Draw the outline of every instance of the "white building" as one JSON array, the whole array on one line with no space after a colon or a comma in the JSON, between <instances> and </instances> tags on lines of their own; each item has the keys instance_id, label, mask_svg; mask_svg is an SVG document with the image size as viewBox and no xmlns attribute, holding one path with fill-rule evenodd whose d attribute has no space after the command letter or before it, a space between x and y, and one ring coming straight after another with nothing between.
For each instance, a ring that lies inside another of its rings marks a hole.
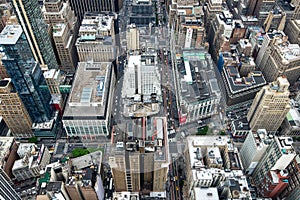
<instances>
[{"instance_id":1,"label":"white building","mask_svg":"<svg viewBox=\"0 0 300 200\"><path fill-rule=\"evenodd\" d=\"M94 13L96 14L90 14L85 16L85 17L82 21L81 25L79 29L79 37L76 42L76 46L80 62L85 62L89 60L93 60L95 62L112 62L116 57L116 45L114 29L114 20L115 16L114 14L110 15L106 14L100 14Z\"/></svg>"},{"instance_id":2,"label":"white building","mask_svg":"<svg viewBox=\"0 0 300 200\"><path fill-rule=\"evenodd\" d=\"M266 151L268 147L274 139L273 135L268 135L268 134L265 129L259 129L256 133L250 132L247 137L243 144L243 145L240 151L240 157L244 168L246 173L247 174L251 175L256 167L258 163Z\"/></svg>"},{"instance_id":3,"label":"white building","mask_svg":"<svg viewBox=\"0 0 300 200\"><path fill-rule=\"evenodd\" d=\"M162 101L161 83L160 73L157 66L156 50L155 52L146 53L142 55L134 55L130 56L128 60L128 64L125 69L124 76L123 86L122 91L122 97L125 103L124 108L124 116L141 116L154 114L159 112L159 107L158 103Z\"/></svg>"},{"instance_id":4,"label":"white building","mask_svg":"<svg viewBox=\"0 0 300 200\"><path fill-rule=\"evenodd\" d=\"M112 64L108 62L80 62L77 69L72 88L65 110L62 121L67 134L69 137L78 136L84 139L95 139L98 137L105 136L109 134L111 106L112 102L112 97L115 81L115 77Z\"/></svg>"},{"instance_id":5,"label":"white building","mask_svg":"<svg viewBox=\"0 0 300 200\"><path fill-rule=\"evenodd\" d=\"M39 150L37 148L34 143L21 143L18 150L18 154L21 159L15 161L14 165L12 169L12 172L15 178L19 181L21 181L35 177L37 177L40 175L40 171L43 170L50 161L50 157L51 157L48 149L43 144Z\"/></svg>"}]
</instances>

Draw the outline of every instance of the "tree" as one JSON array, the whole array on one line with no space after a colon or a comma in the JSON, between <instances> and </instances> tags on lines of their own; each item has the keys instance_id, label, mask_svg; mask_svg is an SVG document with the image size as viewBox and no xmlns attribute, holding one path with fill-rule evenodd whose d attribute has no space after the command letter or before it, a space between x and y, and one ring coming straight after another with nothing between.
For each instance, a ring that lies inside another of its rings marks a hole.
<instances>
[{"instance_id":1,"label":"tree","mask_svg":"<svg viewBox=\"0 0 300 200\"><path fill-rule=\"evenodd\" d=\"M34 136L30 138L29 137L28 142L33 143L37 143L38 139L36 136Z\"/></svg>"},{"instance_id":2,"label":"tree","mask_svg":"<svg viewBox=\"0 0 300 200\"><path fill-rule=\"evenodd\" d=\"M89 153L90 152L86 149L81 148L77 148L73 150L72 153L72 157L77 157L85 155Z\"/></svg>"}]
</instances>

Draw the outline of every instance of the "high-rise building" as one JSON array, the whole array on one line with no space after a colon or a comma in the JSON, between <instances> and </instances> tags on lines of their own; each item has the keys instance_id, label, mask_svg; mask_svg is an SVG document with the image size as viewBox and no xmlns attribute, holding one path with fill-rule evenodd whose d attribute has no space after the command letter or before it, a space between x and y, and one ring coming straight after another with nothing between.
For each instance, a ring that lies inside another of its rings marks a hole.
<instances>
[{"instance_id":1,"label":"high-rise building","mask_svg":"<svg viewBox=\"0 0 300 200\"><path fill-rule=\"evenodd\" d=\"M257 131L259 129L265 129L268 131L277 131L281 124L285 118L290 108L290 103L289 95L290 93L288 89L289 83L286 78L282 77L278 77L276 81L269 84L268 86L264 86L257 94L253 102L247 115L248 120L250 125L250 127L253 131Z\"/></svg>"},{"instance_id":2,"label":"high-rise building","mask_svg":"<svg viewBox=\"0 0 300 200\"><path fill-rule=\"evenodd\" d=\"M256 167L252 174L252 176L254 183L257 187L260 194L264 194L264 192L273 190L271 189L276 187L276 185L266 184L269 178L268 174L273 173L277 170L278 171L285 170L290 163L292 162L296 155L296 153L293 147L293 142L292 138L288 137L275 137L270 143L262 157ZM286 177L286 175L282 175L282 177ZM270 193L265 195L271 195ZM280 184L281 186L285 185Z\"/></svg>"},{"instance_id":3,"label":"high-rise building","mask_svg":"<svg viewBox=\"0 0 300 200\"><path fill-rule=\"evenodd\" d=\"M43 70L54 69L58 69L58 65L56 59L48 32L48 27L43 18L42 12L37 0L13 0L13 5L20 24L21 25L28 42L34 58L36 62L38 62Z\"/></svg>"},{"instance_id":4,"label":"high-rise building","mask_svg":"<svg viewBox=\"0 0 300 200\"><path fill-rule=\"evenodd\" d=\"M263 24L263 29L264 27L265 32L269 32L269 30L274 30L283 31L284 28L286 23L286 16L285 12L284 12L279 8L275 8L275 9L269 12L266 19L265 20Z\"/></svg>"},{"instance_id":5,"label":"high-rise building","mask_svg":"<svg viewBox=\"0 0 300 200\"><path fill-rule=\"evenodd\" d=\"M75 13L81 23L82 18L83 19L86 12L93 12L110 11L115 12L117 11L115 5L115 0L70 0L70 4Z\"/></svg>"},{"instance_id":6,"label":"high-rise building","mask_svg":"<svg viewBox=\"0 0 300 200\"><path fill-rule=\"evenodd\" d=\"M77 65L78 58L75 46L76 36L78 32L79 24L78 20L70 6L68 1L64 2L61 0L52 1L49 0L45 1L42 9L45 22L49 25L52 30L52 40L55 47L56 53L58 57L59 64L62 71L74 73Z\"/></svg>"},{"instance_id":7,"label":"high-rise building","mask_svg":"<svg viewBox=\"0 0 300 200\"><path fill-rule=\"evenodd\" d=\"M1 33L0 38L0 43L5 53L5 58L2 59L2 61L13 84L29 114L30 117L33 122L43 122L47 121L51 118L52 114L49 103L51 98L49 91L44 78L42 70L39 64L35 60L34 62L32 52L30 46L20 25L7 25Z\"/></svg>"},{"instance_id":8,"label":"high-rise building","mask_svg":"<svg viewBox=\"0 0 300 200\"><path fill-rule=\"evenodd\" d=\"M251 175L261 159L269 145L272 141L274 137L272 136L274 135L268 135L266 131L263 129L259 129L256 133L252 132L250 132L247 136L246 140L244 142L240 151L240 157L246 174Z\"/></svg>"},{"instance_id":9,"label":"high-rise building","mask_svg":"<svg viewBox=\"0 0 300 200\"><path fill-rule=\"evenodd\" d=\"M131 24L135 24L137 26L148 26L150 22L151 23L155 24L155 20L154 5L155 5L153 0L142 0L144 1L137 0L133 0L131 6L131 11L129 23Z\"/></svg>"},{"instance_id":10,"label":"high-rise building","mask_svg":"<svg viewBox=\"0 0 300 200\"><path fill-rule=\"evenodd\" d=\"M77 64L78 59L77 52L75 46L76 39L72 33L68 25L66 24L55 24L53 28L53 37L54 43L56 48L60 63L60 68L61 70L66 72L75 73L75 71Z\"/></svg>"},{"instance_id":11,"label":"high-rise building","mask_svg":"<svg viewBox=\"0 0 300 200\"><path fill-rule=\"evenodd\" d=\"M284 199L291 200L300 199L300 178L299 180L300 172L300 158L298 154L293 160L287 167L286 170L289 176L288 180L287 184L288 183L287 187L285 188L279 196L281 199L286 198Z\"/></svg>"},{"instance_id":12,"label":"high-rise building","mask_svg":"<svg viewBox=\"0 0 300 200\"><path fill-rule=\"evenodd\" d=\"M32 126L32 122L30 117L21 99L13 86L10 79L6 78L8 79L0 80L0 97L1 101L0 106L0 114L3 118L8 127L11 131L12 135L18 138L28 138L32 136L32 132L31 128Z\"/></svg>"},{"instance_id":13,"label":"high-rise building","mask_svg":"<svg viewBox=\"0 0 300 200\"><path fill-rule=\"evenodd\" d=\"M4 200L21 200L21 198L11 185L8 180L6 175L0 167L0 198Z\"/></svg>"},{"instance_id":14,"label":"high-rise building","mask_svg":"<svg viewBox=\"0 0 300 200\"><path fill-rule=\"evenodd\" d=\"M223 11L222 4L222 0L208 0L207 7L206 5L205 12L205 26L207 33L209 33L212 23L211 23L214 18L215 18L216 14L221 13Z\"/></svg>"},{"instance_id":15,"label":"high-rise building","mask_svg":"<svg viewBox=\"0 0 300 200\"><path fill-rule=\"evenodd\" d=\"M140 49L139 44L139 31L137 27L133 24L132 24L130 25L129 25L126 33L127 43L127 50L136 50Z\"/></svg>"},{"instance_id":16,"label":"high-rise building","mask_svg":"<svg viewBox=\"0 0 300 200\"><path fill-rule=\"evenodd\" d=\"M300 20L290 20L285 27L284 32L288 37L289 41L294 44L300 44Z\"/></svg>"},{"instance_id":17,"label":"high-rise building","mask_svg":"<svg viewBox=\"0 0 300 200\"><path fill-rule=\"evenodd\" d=\"M151 123L147 123L147 126L145 135L153 139L150 140L139 138L141 140L135 141L129 141L125 143L121 142L116 143L114 154L110 156L109 161L114 179L115 189L117 192L124 191L148 193L155 192L160 193L164 193L165 189L165 185L167 178L169 155L167 139L168 139L166 128L166 118L157 117L149 119ZM153 140L155 144L152 146Z\"/></svg>"},{"instance_id":18,"label":"high-rise building","mask_svg":"<svg viewBox=\"0 0 300 200\"><path fill-rule=\"evenodd\" d=\"M114 14L98 13L87 13L82 21L82 23L79 29L79 37L76 42L76 46L80 62L86 62L91 60L95 62L112 62L116 57L116 46L114 26L114 20L115 16Z\"/></svg>"},{"instance_id":19,"label":"high-rise building","mask_svg":"<svg viewBox=\"0 0 300 200\"><path fill-rule=\"evenodd\" d=\"M78 22L77 17L76 18L73 10L72 10L70 6L69 1L57 0L45 0L42 9L43 16L46 23L50 25L52 27L57 24L64 23L62 24L67 24L70 30L74 31L73 29L77 30L78 26Z\"/></svg>"},{"instance_id":20,"label":"high-rise building","mask_svg":"<svg viewBox=\"0 0 300 200\"><path fill-rule=\"evenodd\" d=\"M254 16L258 18L260 23L263 23L266 18L270 10L271 11L275 5L275 0L250 0L248 6L247 15Z\"/></svg>"}]
</instances>

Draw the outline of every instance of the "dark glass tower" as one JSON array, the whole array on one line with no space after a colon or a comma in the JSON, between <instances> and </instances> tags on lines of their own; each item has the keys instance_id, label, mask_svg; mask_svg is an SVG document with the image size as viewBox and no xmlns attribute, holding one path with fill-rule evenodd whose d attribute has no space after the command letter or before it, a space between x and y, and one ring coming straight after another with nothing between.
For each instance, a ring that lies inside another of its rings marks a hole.
<instances>
[{"instance_id":1,"label":"dark glass tower","mask_svg":"<svg viewBox=\"0 0 300 200\"><path fill-rule=\"evenodd\" d=\"M42 88L47 86L39 63L34 60L32 53L30 50L30 46L20 25L8 25L3 30L0 35L0 44L6 56L2 60L8 74L12 80L13 83L33 122L44 122L49 120L52 115L49 103L51 99L51 96L48 90L43 90Z\"/></svg>"},{"instance_id":2,"label":"dark glass tower","mask_svg":"<svg viewBox=\"0 0 300 200\"><path fill-rule=\"evenodd\" d=\"M26 37L35 60L35 61L39 62L40 65L43 70L52 69L58 69L58 65L51 42L50 38L47 31L48 27L46 23L44 22L42 12L37 0L13 0L13 4L15 11Z\"/></svg>"}]
</instances>

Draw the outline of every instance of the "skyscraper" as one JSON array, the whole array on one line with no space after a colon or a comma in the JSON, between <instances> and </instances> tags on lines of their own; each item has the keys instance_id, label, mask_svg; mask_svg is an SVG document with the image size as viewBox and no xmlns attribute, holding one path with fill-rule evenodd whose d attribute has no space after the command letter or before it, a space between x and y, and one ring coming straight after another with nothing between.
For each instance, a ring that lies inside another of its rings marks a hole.
<instances>
[{"instance_id":1,"label":"skyscraper","mask_svg":"<svg viewBox=\"0 0 300 200\"><path fill-rule=\"evenodd\" d=\"M40 6L38 5L38 1L34 0L13 0L13 5L20 23L24 32L35 60L38 62L43 70L54 69L58 69L58 65L49 36L47 30L47 26L43 19L43 17Z\"/></svg>"},{"instance_id":2,"label":"skyscraper","mask_svg":"<svg viewBox=\"0 0 300 200\"><path fill-rule=\"evenodd\" d=\"M0 168L0 199L8 200L21 200L21 198L18 194L9 183L6 175L4 171Z\"/></svg>"},{"instance_id":3,"label":"skyscraper","mask_svg":"<svg viewBox=\"0 0 300 200\"><path fill-rule=\"evenodd\" d=\"M107 11L111 11L115 12L116 11L115 6L115 1L113 0L70 0L70 4L72 8L75 12L75 14L78 18L81 23L82 18L83 19L85 12L94 12Z\"/></svg>"},{"instance_id":4,"label":"skyscraper","mask_svg":"<svg viewBox=\"0 0 300 200\"><path fill-rule=\"evenodd\" d=\"M18 137L24 138L33 136L32 135L32 129L31 131L32 122L27 111L18 94L15 90L12 84L10 79L3 79L5 80L0 80L0 97L1 101L0 106L0 114L3 118L9 129L10 129L13 136Z\"/></svg>"},{"instance_id":5,"label":"skyscraper","mask_svg":"<svg viewBox=\"0 0 300 200\"><path fill-rule=\"evenodd\" d=\"M24 34L20 25L7 25L0 35L0 43L5 53L6 57L2 59L3 63L6 68L7 72L10 77L26 108L33 122L42 122L47 121L50 119L52 112L51 112L49 103L51 98L51 96L48 89L41 69L38 63L33 60L33 56L30 50L30 45L27 40ZM42 90L42 86L46 89Z\"/></svg>"},{"instance_id":6,"label":"skyscraper","mask_svg":"<svg viewBox=\"0 0 300 200\"><path fill-rule=\"evenodd\" d=\"M61 0L49 0L45 1L42 10L45 22L51 27L52 32L52 36L53 42L55 46L59 64L62 71L74 73L76 68L78 59L76 50L75 46L76 38L79 26L77 18L75 16L74 12L71 8L68 1L64 2Z\"/></svg>"},{"instance_id":7,"label":"skyscraper","mask_svg":"<svg viewBox=\"0 0 300 200\"><path fill-rule=\"evenodd\" d=\"M253 131L257 131L259 129L265 129L268 131L277 131L282 122L285 118L290 108L289 89L288 91L289 84L288 80L284 77L278 77L276 81L271 83L267 86L264 86L257 94L251 106L247 116L250 126Z\"/></svg>"}]
</instances>

